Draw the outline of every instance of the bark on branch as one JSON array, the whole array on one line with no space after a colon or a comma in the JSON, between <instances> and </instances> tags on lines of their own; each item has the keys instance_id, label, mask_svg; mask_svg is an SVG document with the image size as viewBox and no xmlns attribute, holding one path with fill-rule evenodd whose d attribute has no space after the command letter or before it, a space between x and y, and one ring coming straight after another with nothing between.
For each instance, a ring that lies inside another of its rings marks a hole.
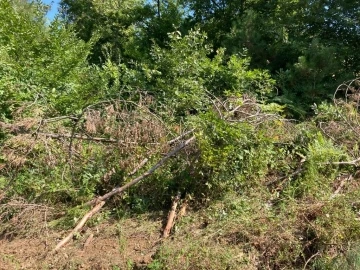
<instances>
[{"instance_id":1,"label":"bark on branch","mask_svg":"<svg viewBox=\"0 0 360 270\"><path fill-rule=\"evenodd\" d=\"M96 213L100 210L105 203L106 202L102 201L90 210L81 220L73 230L73 231L66 236L62 241L58 243L56 247L53 249L52 253L53 253L57 252L60 248L70 241L73 236L83 227L88 219L89 219Z\"/></svg>"},{"instance_id":2,"label":"bark on branch","mask_svg":"<svg viewBox=\"0 0 360 270\"><path fill-rule=\"evenodd\" d=\"M356 159L351 161L335 162L329 162L323 163L321 164L328 165L351 165L356 166L359 161L360 163L360 157Z\"/></svg>"},{"instance_id":3,"label":"bark on branch","mask_svg":"<svg viewBox=\"0 0 360 270\"><path fill-rule=\"evenodd\" d=\"M344 177L343 176L338 187L335 191L330 197L330 199L332 199L337 196L345 185L345 183L353 179L353 176L350 174L348 175Z\"/></svg>"},{"instance_id":4,"label":"bark on branch","mask_svg":"<svg viewBox=\"0 0 360 270\"><path fill-rule=\"evenodd\" d=\"M84 136L75 134L73 135L70 134L46 133L39 132L38 135L42 135L48 137L56 139L63 138L67 138L83 140L96 141L100 142L115 143L130 144L134 144L137 142L128 142L105 138L97 137Z\"/></svg>"},{"instance_id":5,"label":"bark on branch","mask_svg":"<svg viewBox=\"0 0 360 270\"><path fill-rule=\"evenodd\" d=\"M172 228L173 227L176 215L176 212L177 206L180 200L181 193L179 191L177 195L173 200L173 201L171 209L168 215L167 225L166 226L163 232L163 238L167 238L169 235Z\"/></svg>"},{"instance_id":6,"label":"bark on branch","mask_svg":"<svg viewBox=\"0 0 360 270\"><path fill-rule=\"evenodd\" d=\"M175 138L169 141L168 140L168 145L172 145L177 142L184 138L185 136L194 132L195 130L196 129L192 129L188 131L187 131Z\"/></svg>"},{"instance_id":7,"label":"bark on branch","mask_svg":"<svg viewBox=\"0 0 360 270\"><path fill-rule=\"evenodd\" d=\"M187 140L181 143L175 148L167 154L151 168L143 174L138 177L134 179L130 182L121 187L117 187L115 188L110 192L104 195L90 201L85 204L86 205L90 205L95 204L100 201L105 201L114 195L122 192L132 186L136 184L145 178L150 175L157 169L162 166L165 162L176 154L185 147L195 140L195 135Z\"/></svg>"}]
</instances>

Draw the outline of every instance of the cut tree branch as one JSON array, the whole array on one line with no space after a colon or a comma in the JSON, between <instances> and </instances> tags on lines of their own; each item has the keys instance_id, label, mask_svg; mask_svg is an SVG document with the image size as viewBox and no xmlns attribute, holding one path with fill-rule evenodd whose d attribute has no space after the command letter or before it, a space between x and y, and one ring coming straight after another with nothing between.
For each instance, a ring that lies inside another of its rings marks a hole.
<instances>
[{"instance_id":1,"label":"cut tree branch","mask_svg":"<svg viewBox=\"0 0 360 270\"><path fill-rule=\"evenodd\" d=\"M57 245L53 250L52 253L53 253L57 252L60 248L70 241L73 236L82 228L88 219L89 219L96 213L100 210L105 203L106 202L102 201L92 208L81 220L73 230L70 234L69 234L60 242Z\"/></svg>"},{"instance_id":2,"label":"cut tree branch","mask_svg":"<svg viewBox=\"0 0 360 270\"><path fill-rule=\"evenodd\" d=\"M169 141L168 140L168 145L173 145L174 143L179 141L189 134L193 133L195 129L192 129L183 133L177 137Z\"/></svg>"},{"instance_id":3,"label":"cut tree branch","mask_svg":"<svg viewBox=\"0 0 360 270\"><path fill-rule=\"evenodd\" d=\"M136 142L128 142L112 139L105 138L99 137L95 137L85 136L74 134L75 135L67 134L49 133L41 133L40 131L39 135L41 135L52 138L56 139L63 138L67 138L83 140L95 141L99 142L116 143L120 143L125 145L128 144L136 144ZM159 144L157 143L148 143L151 144Z\"/></svg>"},{"instance_id":4,"label":"cut tree branch","mask_svg":"<svg viewBox=\"0 0 360 270\"><path fill-rule=\"evenodd\" d=\"M41 122L46 123L50 123L59 121L63 120L68 119L76 121L79 120L77 119L79 118L74 115L68 115L66 116L61 116L52 118L42 119Z\"/></svg>"},{"instance_id":5,"label":"cut tree branch","mask_svg":"<svg viewBox=\"0 0 360 270\"><path fill-rule=\"evenodd\" d=\"M360 157L356 159L351 161L334 162L332 162L320 163L323 165L351 165L356 166L359 161L360 163Z\"/></svg>"},{"instance_id":6,"label":"cut tree branch","mask_svg":"<svg viewBox=\"0 0 360 270\"><path fill-rule=\"evenodd\" d=\"M128 176L132 176L133 175L144 166L146 166L144 165L148 162L148 158L143 159L140 163L140 164L137 165L135 169L128 174Z\"/></svg>"},{"instance_id":7,"label":"cut tree branch","mask_svg":"<svg viewBox=\"0 0 360 270\"><path fill-rule=\"evenodd\" d=\"M65 138L94 141L112 143L130 144L135 144L138 142L127 142L119 140L106 138L99 137L81 136L83 135L74 134L73 136L70 134L50 133L37 132L36 134L56 139ZM171 145L180 140L187 135L192 133L195 129L192 129L169 141L167 145ZM148 143L151 144L160 144L158 143Z\"/></svg>"},{"instance_id":8,"label":"cut tree branch","mask_svg":"<svg viewBox=\"0 0 360 270\"><path fill-rule=\"evenodd\" d=\"M70 241L73 236L85 225L86 221L90 218L101 209L105 202L107 200L114 195L120 193L130 187L136 184L145 178L150 175L157 169L162 166L165 162L196 139L194 135L192 137L185 141L181 143L175 148L169 152L159 161L151 168L146 172L140 176L136 178L130 182L121 187L114 188L112 191L102 196L88 202L84 205L95 205L81 220L69 235L60 242L57 245L52 251L51 253L55 253L63 246Z\"/></svg>"},{"instance_id":9,"label":"cut tree branch","mask_svg":"<svg viewBox=\"0 0 360 270\"><path fill-rule=\"evenodd\" d=\"M353 178L354 177L350 174L348 175L344 177L343 176L338 187L335 191L330 197L330 199L332 199L338 195L344 186L346 182L352 180Z\"/></svg>"},{"instance_id":10,"label":"cut tree branch","mask_svg":"<svg viewBox=\"0 0 360 270\"><path fill-rule=\"evenodd\" d=\"M169 235L171 230L174 225L175 218L176 216L176 212L177 206L180 200L181 193L179 191L176 196L173 200L172 206L170 211L168 215L167 224L163 232L163 238L167 238Z\"/></svg>"},{"instance_id":11,"label":"cut tree branch","mask_svg":"<svg viewBox=\"0 0 360 270\"><path fill-rule=\"evenodd\" d=\"M105 201L114 195L122 192L132 186L136 184L145 178L150 175L157 169L160 167L169 159L192 142L195 140L195 135L187 140L181 143L174 149L167 154L151 168L143 174L138 177L134 179L130 182L121 187L117 187L115 188L110 192L104 195L90 201L85 204L86 205L91 205L95 204L100 201Z\"/></svg>"}]
</instances>

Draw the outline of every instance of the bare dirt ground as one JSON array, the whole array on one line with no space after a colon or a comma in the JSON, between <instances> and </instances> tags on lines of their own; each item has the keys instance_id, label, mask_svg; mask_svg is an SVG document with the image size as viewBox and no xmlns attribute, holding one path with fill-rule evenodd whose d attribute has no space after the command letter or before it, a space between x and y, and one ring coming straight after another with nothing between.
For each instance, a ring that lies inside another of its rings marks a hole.
<instances>
[{"instance_id":1,"label":"bare dirt ground","mask_svg":"<svg viewBox=\"0 0 360 270\"><path fill-rule=\"evenodd\" d=\"M66 231L55 230L42 227L37 224L33 224L33 227L41 228L41 230L27 234L11 235L5 235L0 238L0 270L23 269L141 269L151 262L158 246L161 233L162 223L161 219L146 220L131 218L128 219L104 222L97 226L86 228L70 242L55 254L51 254L52 250L59 241L71 231L71 229Z\"/></svg>"},{"instance_id":2,"label":"bare dirt ground","mask_svg":"<svg viewBox=\"0 0 360 270\"><path fill-rule=\"evenodd\" d=\"M52 252L59 242L65 238L74 228L83 214L66 214L64 208L59 207L55 209L44 205L28 204L22 201L12 201L0 206L0 270L25 269L109 269L113 270L164 269L184 270L195 269L222 269L249 270L258 269L260 252L248 246L246 250L243 244L237 240L239 227L239 223L235 220L228 228L201 210L197 211L188 210L178 215L170 235L167 239L162 238L167 219L167 211L150 212L131 216L115 218L110 209L105 208L90 219L80 231L65 245L57 253ZM208 213L217 213L219 208L215 208Z\"/></svg>"}]
</instances>

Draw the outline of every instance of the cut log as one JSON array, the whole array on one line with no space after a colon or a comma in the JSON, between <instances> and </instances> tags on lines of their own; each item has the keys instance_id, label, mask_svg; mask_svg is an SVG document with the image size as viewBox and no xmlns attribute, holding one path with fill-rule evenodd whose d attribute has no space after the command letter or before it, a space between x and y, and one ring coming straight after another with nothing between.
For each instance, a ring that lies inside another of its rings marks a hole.
<instances>
[{"instance_id":1,"label":"cut log","mask_svg":"<svg viewBox=\"0 0 360 270\"><path fill-rule=\"evenodd\" d=\"M176 212L177 206L180 200L181 193L179 191L177 195L173 200L173 201L171 209L168 215L167 224L163 232L163 238L167 238L169 235L172 228L173 228L176 215Z\"/></svg>"}]
</instances>

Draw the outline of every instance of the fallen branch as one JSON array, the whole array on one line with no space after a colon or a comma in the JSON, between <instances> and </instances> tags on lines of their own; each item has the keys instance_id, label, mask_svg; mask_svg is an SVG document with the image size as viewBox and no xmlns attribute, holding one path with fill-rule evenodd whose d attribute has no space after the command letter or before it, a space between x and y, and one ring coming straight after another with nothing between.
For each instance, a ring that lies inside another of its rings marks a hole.
<instances>
[{"instance_id":1,"label":"fallen branch","mask_svg":"<svg viewBox=\"0 0 360 270\"><path fill-rule=\"evenodd\" d=\"M148 162L148 158L143 159L138 165L137 165L135 169L128 174L128 176L132 176L133 175L144 166L146 166L144 165Z\"/></svg>"},{"instance_id":2,"label":"fallen branch","mask_svg":"<svg viewBox=\"0 0 360 270\"><path fill-rule=\"evenodd\" d=\"M332 140L335 142L336 142L336 139L326 132L322 127L322 124L325 122L319 122L319 125L318 125L322 132Z\"/></svg>"},{"instance_id":3,"label":"fallen branch","mask_svg":"<svg viewBox=\"0 0 360 270\"><path fill-rule=\"evenodd\" d=\"M346 182L352 180L353 178L353 177L350 173L349 175L342 178L340 183L338 187L335 191L330 197L330 199L332 199L338 195L344 186Z\"/></svg>"},{"instance_id":4,"label":"fallen branch","mask_svg":"<svg viewBox=\"0 0 360 270\"><path fill-rule=\"evenodd\" d=\"M83 140L95 141L99 142L116 143L120 143L125 145L128 144L135 144L138 142L127 142L119 140L111 139L107 138L97 137L84 136L75 134L73 135L69 134L49 133L41 133L41 132L36 134L41 135L48 137L56 139L63 138L67 138ZM151 144L159 144L157 143L148 143Z\"/></svg>"},{"instance_id":5,"label":"fallen branch","mask_svg":"<svg viewBox=\"0 0 360 270\"><path fill-rule=\"evenodd\" d=\"M151 168L146 172L138 177L134 179L130 182L121 187L117 187L115 188L110 192L104 195L94 199L86 203L85 205L91 205L95 204L100 201L105 201L114 195L120 193L141 181L142 180L153 173L154 171L160 167L169 159L176 154L185 147L195 140L195 135L187 140L178 145L178 146L167 154Z\"/></svg>"},{"instance_id":6,"label":"fallen branch","mask_svg":"<svg viewBox=\"0 0 360 270\"><path fill-rule=\"evenodd\" d=\"M195 129L192 129L188 131L183 133L177 137L169 141L168 140L168 145L172 145L176 142L180 141L182 139L187 135L193 133Z\"/></svg>"},{"instance_id":7,"label":"fallen branch","mask_svg":"<svg viewBox=\"0 0 360 270\"><path fill-rule=\"evenodd\" d=\"M186 211L188 206L188 202L186 197L185 199L182 203L179 211L177 217L177 219L179 219L186 215Z\"/></svg>"},{"instance_id":8,"label":"fallen branch","mask_svg":"<svg viewBox=\"0 0 360 270\"><path fill-rule=\"evenodd\" d=\"M145 173L123 186L114 189L110 192L102 196L88 202L84 205L91 205L96 204L81 220L69 235L59 242L52 252L53 253L57 252L62 246L69 242L72 237L84 226L87 220L100 210L105 203L105 201L114 195L120 193L130 187L136 184L146 177L150 175L157 169L163 165L167 160L176 154L185 147L195 140L195 135L189 139L183 142L165 156L151 168Z\"/></svg>"},{"instance_id":9,"label":"fallen branch","mask_svg":"<svg viewBox=\"0 0 360 270\"><path fill-rule=\"evenodd\" d=\"M91 243L93 241L94 235L92 232L86 240L83 246L83 250L85 250Z\"/></svg>"},{"instance_id":10,"label":"fallen branch","mask_svg":"<svg viewBox=\"0 0 360 270\"><path fill-rule=\"evenodd\" d=\"M307 268L307 266L311 260L317 256L320 256L321 255L319 251L318 252L309 257L309 259L305 261L305 263L303 269L304 270L308 269Z\"/></svg>"},{"instance_id":11,"label":"fallen branch","mask_svg":"<svg viewBox=\"0 0 360 270\"><path fill-rule=\"evenodd\" d=\"M355 166L357 165L356 163L360 162L360 157L356 159L351 161L336 162L332 162L320 163L323 165L351 165Z\"/></svg>"},{"instance_id":12,"label":"fallen branch","mask_svg":"<svg viewBox=\"0 0 360 270\"><path fill-rule=\"evenodd\" d=\"M191 134L196 129L192 129L183 133L177 137L167 142L168 146L169 144L170 146L179 141L189 134ZM129 173L128 176L132 176L133 175L144 166L146 165L146 164L149 160L148 158L144 158L137 166L134 170Z\"/></svg>"},{"instance_id":13,"label":"fallen branch","mask_svg":"<svg viewBox=\"0 0 360 270\"><path fill-rule=\"evenodd\" d=\"M181 194L179 191L177 195L173 200L173 201L171 209L168 215L167 224L163 232L163 238L167 238L169 235L172 228L173 227L176 215L176 212L177 206L179 202Z\"/></svg>"},{"instance_id":14,"label":"fallen branch","mask_svg":"<svg viewBox=\"0 0 360 270\"><path fill-rule=\"evenodd\" d=\"M41 122L46 123L44 124L49 123L50 123L63 120L68 119L75 121L77 121L79 118L74 115L69 115L65 116L61 116L52 118L45 119L42 119Z\"/></svg>"},{"instance_id":15,"label":"fallen branch","mask_svg":"<svg viewBox=\"0 0 360 270\"><path fill-rule=\"evenodd\" d=\"M56 247L52 250L52 254L53 253L57 252L60 248L70 241L73 237L85 224L88 219L89 219L96 213L100 210L105 203L104 201L103 201L99 203L85 215L73 230L73 231L66 236L62 241L58 243Z\"/></svg>"},{"instance_id":16,"label":"fallen branch","mask_svg":"<svg viewBox=\"0 0 360 270\"><path fill-rule=\"evenodd\" d=\"M73 134L75 135L68 134L52 133L48 133L38 132L37 135L40 135L56 139L65 138L94 141L112 143L132 144L136 144L138 142L127 142L119 140L106 138L99 137L81 136L83 135ZM195 130L193 129L182 134L176 138L171 140L166 144L171 145L180 140L187 135L193 132ZM151 144L160 144L158 143L148 143Z\"/></svg>"}]
</instances>

